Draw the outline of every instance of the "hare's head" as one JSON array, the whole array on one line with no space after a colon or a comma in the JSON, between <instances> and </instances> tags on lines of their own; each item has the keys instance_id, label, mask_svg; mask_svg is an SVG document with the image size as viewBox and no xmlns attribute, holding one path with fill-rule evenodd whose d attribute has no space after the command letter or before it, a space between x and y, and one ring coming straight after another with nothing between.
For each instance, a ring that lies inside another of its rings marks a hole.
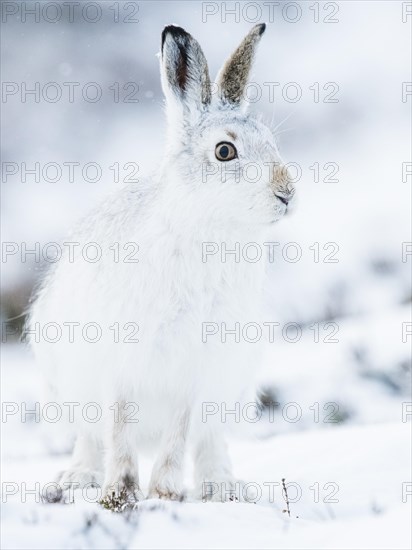
<instances>
[{"instance_id":1,"label":"hare's head","mask_svg":"<svg viewBox=\"0 0 412 550\"><path fill-rule=\"evenodd\" d=\"M206 208L211 207L227 216L232 220L248 223L270 223L277 220L286 212L294 191L287 172L280 159L272 131L256 117L246 113L244 94L257 45L265 29L264 23L253 28L222 67L215 84L211 83L206 59L197 41L181 27L167 26L162 33L161 60L161 74L169 124L168 143L168 170L179 186L190 191L196 188L196 194Z\"/></svg>"}]
</instances>

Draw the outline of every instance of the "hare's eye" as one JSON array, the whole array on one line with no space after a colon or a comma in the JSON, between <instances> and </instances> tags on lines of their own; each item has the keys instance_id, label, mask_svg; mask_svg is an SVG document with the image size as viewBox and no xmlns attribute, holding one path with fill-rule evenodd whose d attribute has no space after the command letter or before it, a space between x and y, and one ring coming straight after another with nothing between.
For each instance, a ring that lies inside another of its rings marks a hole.
<instances>
[{"instance_id":1,"label":"hare's eye","mask_svg":"<svg viewBox=\"0 0 412 550\"><path fill-rule=\"evenodd\" d=\"M216 158L220 161L228 161L237 158L237 151L235 147L232 143L228 142L221 142L216 145L215 154Z\"/></svg>"}]
</instances>

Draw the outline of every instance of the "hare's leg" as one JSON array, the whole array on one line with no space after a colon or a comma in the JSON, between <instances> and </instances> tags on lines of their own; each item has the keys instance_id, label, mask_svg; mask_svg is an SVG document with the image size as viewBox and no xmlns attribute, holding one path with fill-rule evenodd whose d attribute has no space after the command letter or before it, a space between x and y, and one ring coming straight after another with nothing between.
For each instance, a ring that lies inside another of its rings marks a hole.
<instances>
[{"instance_id":1,"label":"hare's leg","mask_svg":"<svg viewBox=\"0 0 412 550\"><path fill-rule=\"evenodd\" d=\"M140 500L144 497L139 487L138 464L134 443L136 439L134 432L136 429L136 423L128 422L121 413L118 421L113 423L110 430L106 448L107 450L105 468L105 478L103 494L107 496L112 496L114 492L116 497L122 496L126 500Z\"/></svg>"},{"instance_id":2,"label":"hare's leg","mask_svg":"<svg viewBox=\"0 0 412 550\"><path fill-rule=\"evenodd\" d=\"M177 412L172 418L165 432L160 445L160 453L153 468L149 488L149 498L157 498L175 500L181 500L183 497L183 474L184 458L190 415L188 409L185 408Z\"/></svg>"},{"instance_id":3,"label":"hare's leg","mask_svg":"<svg viewBox=\"0 0 412 550\"><path fill-rule=\"evenodd\" d=\"M88 484L97 484L102 470L102 450L97 440L90 433L80 433L77 437L74 448L70 467L60 475L59 483L62 489L77 488L82 488Z\"/></svg>"},{"instance_id":4,"label":"hare's leg","mask_svg":"<svg viewBox=\"0 0 412 550\"><path fill-rule=\"evenodd\" d=\"M232 473L232 466L227 449L227 445L218 427L215 427L203 425L197 435L195 446L194 459L194 466L196 490L196 496L205 501L209 500L222 502L242 500L242 482L235 479Z\"/></svg>"}]
</instances>

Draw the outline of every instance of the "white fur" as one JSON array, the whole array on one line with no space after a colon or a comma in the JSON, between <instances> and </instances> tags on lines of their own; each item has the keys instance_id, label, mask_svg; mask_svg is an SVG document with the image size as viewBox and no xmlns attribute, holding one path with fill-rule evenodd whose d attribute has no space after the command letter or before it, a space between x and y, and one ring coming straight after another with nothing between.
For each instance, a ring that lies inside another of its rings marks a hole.
<instances>
[{"instance_id":1,"label":"white fur","mask_svg":"<svg viewBox=\"0 0 412 550\"><path fill-rule=\"evenodd\" d=\"M182 474L187 440L193 441L196 479L199 486L205 481L234 483L222 433L221 421L202 423L202 402L233 403L252 390L258 352L255 345L245 342L236 343L230 338L223 344L218 336L202 343L202 322L226 323L228 327L261 319L261 293L265 268L264 262L222 262L218 254L202 262L202 242L226 243L228 249L235 248L235 243L264 242L267 228L284 214L285 206L273 193L278 191L289 194L293 192L286 178L277 178L278 171L269 169L265 162L280 162L273 136L265 125L234 106L223 104L216 98L203 107L191 101L196 88L180 98L171 90L163 68L170 62L167 43L173 43L173 36L168 34L162 58L162 79L167 99L168 119L174 125L169 129L167 151L156 175L142 183L129 185L108 198L80 224L68 241L99 244L104 253L100 262L90 264L77 254L74 263L66 255L50 272L39 292L31 314L31 327L52 322L100 323L103 333L100 342L90 344L78 335L72 344L65 337L59 343L33 342L35 353L60 401L81 403L98 402L103 412L103 420L96 423L85 422L76 415L77 441L72 465L62 480L83 482L96 479L95 471L102 471L98 458L104 459L105 490L115 485L129 489L132 480L137 498L141 497L138 475L137 457L145 448L153 447L157 452L148 495L163 498L179 498L183 491ZM114 263L111 245L135 242L139 245L138 263ZM115 343L110 328L117 321L120 327L131 322L139 324L138 343ZM223 164L215 159L215 145L223 140L235 143L239 154L239 160ZM129 402L138 404L137 422L114 422L113 403L119 403L120 410ZM244 180L241 170L250 161L262 168L262 178L254 184ZM202 170L207 163L218 167L218 173L202 182ZM230 166L232 171L224 182L221 175ZM228 131L236 134L236 141L228 136Z\"/></svg>"}]
</instances>

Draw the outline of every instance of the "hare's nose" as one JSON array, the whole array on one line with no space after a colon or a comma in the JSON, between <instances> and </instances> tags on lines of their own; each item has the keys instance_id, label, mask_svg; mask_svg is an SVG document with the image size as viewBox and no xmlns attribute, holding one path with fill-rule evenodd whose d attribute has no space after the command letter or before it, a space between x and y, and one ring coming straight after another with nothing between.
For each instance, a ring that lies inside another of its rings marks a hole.
<instances>
[{"instance_id":1,"label":"hare's nose","mask_svg":"<svg viewBox=\"0 0 412 550\"><path fill-rule=\"evenodd\" d=\"M287 205L291 200L294 194L295 190L294 186L292 183L287 167L283 165L275 167L271 181L271 185L274 195Z\"/></svg>"},{"instance_id":2,"label":"hare's nose","mask_svg":"<svg viewBox=\"0 0 412 550\"><path fill-rule=\"evenodd\" d=\"M275 193L275 195L281 202L287 206L292 197L290 195L286 195Z\"/></svg>"},{"instance_id":3,"label":"hare's nose","mask_svg":"<svg viewBox=\"0 0 412 550\"><path fill-rule=\"evenodd\" d=\"M295 192L295 188L288 184L287 188L277 189L274 191L274 195L284 204L288 206L292 200L294 196Z\"/></svg>"}]
</instances>

